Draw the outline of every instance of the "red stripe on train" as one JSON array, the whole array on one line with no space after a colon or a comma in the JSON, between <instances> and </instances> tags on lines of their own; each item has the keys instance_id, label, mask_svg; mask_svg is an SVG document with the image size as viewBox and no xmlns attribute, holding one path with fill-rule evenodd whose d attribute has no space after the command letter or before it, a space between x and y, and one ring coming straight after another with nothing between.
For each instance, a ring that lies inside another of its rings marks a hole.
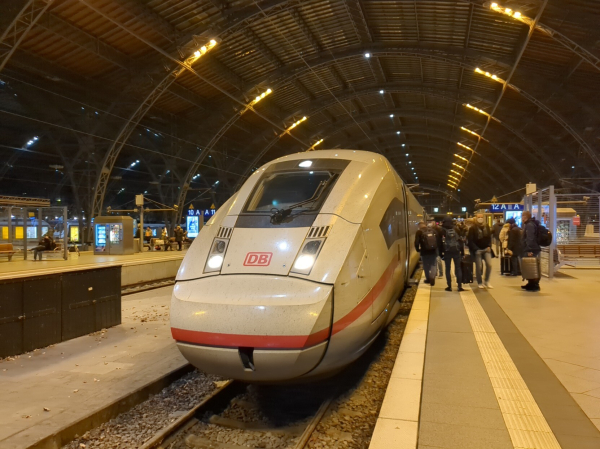
<instances>
[{"instance_id":1,"label":"red stripe on train","mask_svg":"<svg viewBox=\"0 0 600 449\"><path fill-rule=\"evenodd\" d=\"M328 339L329 332L327 328L309 335L296 336L276 335L250 335L215 333L171 328L172 335L175 340L181 342L212 346L233 347L246 347L276 349L304 349L318 344ZM365 313L386 287L392 278L393 273L398 264L395 258L374 286L354 309L333 324L332 336L337 334L355 321Z\"/></svg>"}]
</instances>

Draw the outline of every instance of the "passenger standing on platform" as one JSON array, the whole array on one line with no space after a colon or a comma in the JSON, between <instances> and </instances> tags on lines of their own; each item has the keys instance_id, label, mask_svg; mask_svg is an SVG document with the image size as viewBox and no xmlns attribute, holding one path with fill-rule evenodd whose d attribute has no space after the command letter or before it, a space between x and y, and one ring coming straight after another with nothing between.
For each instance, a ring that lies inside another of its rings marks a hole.
<instances>
[{"instance_id":1,"label":"passenger standing on platform","mask_svg":"<svg viewBox=\"0 0 600 449\"><path fill-rule=\"evenodd\" d=\"M136 231L134 237L134 238L139 239L141 238L141 224L138 223L137 226Z\"/></svg>"},{"instance_id":2,"label":"passenger standing on platform","mask_svg":"<svg viewBox=\"0 0 600 449\"><path fill-rule=\"evenodd\" d=\"M476 272L478 287L490 289L494 287L489 283L492 269L491 242L492 234L490 228L485 222L484 214L477 214L475 224L469 229L468 240L468 245L471 256L475 256ZM483 273L483 261L486 266L485 273L485 282L482 278Z\"/></svg>"},{"instance_id":3,"label":"passenger standing on platform","mask_svg":"<svg viewBox=\"0 0 600 449\"><path fill-rule=\"evenodd\" d=\"M168 238L168 232L166 227L163 227L161 233L161 240L163 240L163 247L164 251L167 251L167 249L171 249Z\"/></svg>"},{"instance_id":4,"label":"passenger standing on platform","mask_svg":"<svg viewBox=\"0 0 600 449\"><path fill-rule=\"evenodd\" d=\"M501 248L501 253L496 256L500 256L504 255L508 245L509 232L511 228L511 223L515 223L514 219L510 218L504 224L500 232L499 237Z\"/></svg>"},{"instance_id":5,"label":"passenger standing on platform","mask_svg":"<svg viewBox=\"0 0 600 449\"><path fill-rule=\"evenodd\" d=\"M150 244L151 239L153 235L152 234L152 229L149 227L148 226L145 232L145 239L148 244Z\"/></svg>"},{"instance_id":6,"label":"passenger standing on platform","mask_svg":"<svg viewBox=\"0 0 600 449\"><path fill-rule=\"evenodd\" d=\"M438 254L436 258L437 272L439 278L443 278L443 264L441 256L441 250L442 252L441 244L441 229L436 223L434 218L428 220L427 226L432 229L437 233L438 237L438 242L440 242L438 246Z\"/></svg>"},{"instance_id":7,"label":"passenger standing on platform","mask_svg":"<svg viewBox=\"0 0 600 449\"><path fill-rule=\"evenodd\" d=\"M521 229L516 223L514 219L512 217L506 221L510 224L510 230L508 233L506 250L508 255L510 255L511 259L511 272L510 276L518 276L520 269L520 261L521 255L523 251Z\"/></svg>"},{"instance_id":8,"label":"passenger standing on platform","mask_svg":"<svg viewBox=\"0 0 600 449\"><path fill-rule=\"evenodd\" d=\"M532 216L530 211L524 211L522 214L523 229L522 238L522 245L523 249L522 256L537 257L538 269L539 272L539 260L541 249L537 240L537 231L538 224ZM535 279L529 279L527 284L520 288L530 291L540 291L539 281L540 283L540 278Z\"/></svg>"},{"instance_id":9,"label":"passenger standing on platform","mask_svg":"<svg viewBox=\"0 0 600 449\"><path fill-rule=\"evenodd\" d=\"M428 284L435 285L436 271L436 259L438 256L438 249L440 245L440 241L439 234L434 231L431 227L426 226L424 222L419 222L419 228L415 236L415 240L414 244L416 251L420 253L422 261L425 280L424 282Z\"/></svg>"},{"instance_id":10,"label":"passenger standing on platform","mask_svg":"<svg viewBox=\"0 0 600 449\"><path fill-rule=\"evenodd\" d=\"M182 228L178 225L175 230L174 233L176 243L177 241L178 247L178 251L182 251L182 245L185 233Z\"/></svg>"},{"instance_id":11,"label":"passenger standing on platform","mask_svg":"<svg viewBox=\"0 0 600 449\"><path fill-rule=\"evenodd\" d=\"M464 254L464 246L458 230L454 225L452 219L449 217L445 217L441 230L441 234L443 242L441 246L442 251L441 251L445 264L446 269L445 273L448 287L444 290L448 291L452 291L451 272L451 267L452 261L454 261L455 275L458 286L458 291L464 291L462 284L461 259Z\"/></svg>"},{"instance_id":12,"label":"passenger standing on platform","mask_svg":"<svg viewBox=\"0 0 600 449\"><path fill-rule=\"evenodd\" d=\"M501 248L500 235L503 226L499 218L497 218L492 228L495 247L495 253L498 258L501 254L500 249Z\"/></svg>"}]
</instances>

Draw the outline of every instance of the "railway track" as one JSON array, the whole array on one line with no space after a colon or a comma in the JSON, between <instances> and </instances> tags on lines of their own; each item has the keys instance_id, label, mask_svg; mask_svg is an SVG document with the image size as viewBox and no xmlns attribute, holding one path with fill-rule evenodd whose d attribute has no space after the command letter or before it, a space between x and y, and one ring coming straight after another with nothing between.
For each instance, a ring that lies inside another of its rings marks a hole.
<instances>
[{"instance_id":1,"label":"railway track","mask_svg":"<svg viewBox=\"0 0 600 449\"><path fill-rule=\"evenodd\" d=\"M336 395L331 393L331 385L322 385L322 394L317 394L317 398L307 401L305 396L299 401L304 403L300 409L290 404L290 395L307 393L309 388L314 395L313 387L307 385L291 387L264 387L248 385L235 381L226 381L215 390L212 394L143 444L139 449L159 449L194 448L229 449L244 447L300 449L305 448L317 426L327 411ZM270 409L271 416L263 416L265 408ZM262 396L262 404L257 404L255 400ZM282 407L277 407L274 401ZM271 402L270 406L264 402Z\"/></svg>"}]
</instances>

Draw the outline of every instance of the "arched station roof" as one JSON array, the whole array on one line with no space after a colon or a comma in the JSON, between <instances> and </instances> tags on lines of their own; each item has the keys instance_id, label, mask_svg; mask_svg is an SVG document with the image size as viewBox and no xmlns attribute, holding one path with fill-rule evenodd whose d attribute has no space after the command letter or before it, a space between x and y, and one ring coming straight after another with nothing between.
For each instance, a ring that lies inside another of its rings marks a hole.
<instances>
[{"instance_id":1,"label":"arched station roof","mask_svg":"<svg viewBox=\"0 0 600 449\"><path fill-rule=\"evenodd\" d=\"M275 157L312 148L354 148L380 152L390 159L406 182L451 193L465 203L511 192L532 181L544 185L569 177L597 177L600 169L598 98L600 94L599 6L583 0L513 0L493 2L474 0L379 0L16 0L9 2L0 19L0 180L4 193L67 199L75 208L97 216L105 207L129 203L138 192L164 204L205 204L224 201L257 166ZM448 186L447 180L461 172L457 187Z\"/></svg>"}]
</instances>

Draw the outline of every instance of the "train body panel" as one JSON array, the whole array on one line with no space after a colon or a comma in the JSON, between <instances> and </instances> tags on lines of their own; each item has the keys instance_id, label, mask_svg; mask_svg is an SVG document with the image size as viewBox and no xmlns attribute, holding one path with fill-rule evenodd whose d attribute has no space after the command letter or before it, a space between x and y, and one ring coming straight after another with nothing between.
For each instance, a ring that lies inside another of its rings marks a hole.
<instances>
[{"instance_id":1,"label":"train body panel","mask_svg":"<svg viewBox=\"0 0 600 449\"><path fill-rule=\"evenodd\" d=\"M238 192L221 207L202 230L188 252L178 274L172 302L172 333L185 357L201 369L228 377L259 382L286 381L323 375L344 367L362 354L390 320L394 305L418 259L412 246L417 221L422 220L422 209L383 156L371 153L349 150L328 150L291 155L275 160L255 171ZM249 353L254 359L249 367Z\"/></svg>"}]
</instances>

